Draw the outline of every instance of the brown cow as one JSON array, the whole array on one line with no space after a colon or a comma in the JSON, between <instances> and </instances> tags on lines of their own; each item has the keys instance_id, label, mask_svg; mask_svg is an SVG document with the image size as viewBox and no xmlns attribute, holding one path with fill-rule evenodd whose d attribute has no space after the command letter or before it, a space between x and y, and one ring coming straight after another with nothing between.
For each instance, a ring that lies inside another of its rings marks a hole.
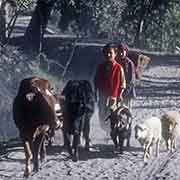
<instances>
[{"instance_id":1,"label":"brown cow","mask_svg":"<svg viewBox=\"0 0 180 180\"><path fill-rule=\"evenodd\" d=\"M33 159L34 170L37 171L39 170L39 166L38 155L40 152L40 161L44 160L46 154L45 149L44 139L47 132L52 126L52 128L57 125L55 110L56 99L54 97L51 92L52 88L50 83L48 80L37 77L31 77L25 79L21 81L19 89L17 95L14 100L13 105L13 117L16 125L19 130L20 136L23 142L25 154L26 165L24 174L26 177L30 175L31 171L31 159Z\"/></svg>"},{"instance_id":2,"label":"brown cow","mask_svg":"<svg viewBox=\"0 0 180 180\"><path fill-rule=\"evenodd\" d=\"M129 52L128 57L132 60L135 65L137 74L136 75L138 76L137 79L141 79L142 77L142 75L150 62L151 62L151 58L141 53L135 52L131 52L133 51Z\"/></svg>"}]
</instances>

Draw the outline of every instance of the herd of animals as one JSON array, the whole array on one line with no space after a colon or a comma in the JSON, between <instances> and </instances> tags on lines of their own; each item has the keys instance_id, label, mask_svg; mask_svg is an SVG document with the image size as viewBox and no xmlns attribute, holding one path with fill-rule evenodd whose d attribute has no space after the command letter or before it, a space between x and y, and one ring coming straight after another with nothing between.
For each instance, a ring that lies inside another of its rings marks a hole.
<instances>
[{"instance_id":1,"label":"herd of animals","mask_svg":"<svg viewBox=\"0 0 180 180\"><path fill-rule=\"evenodd\" d=\"M18 91L13 103L13 117L24 147L25 157L25 167L24 176L27 177L32 173L32 164L33 166L33 171L38 171L40 163L46 158L46 142L52 145L52 140L56 129L61 128L63 133L64 146L67 150L71 158L75 162L79 160L79 146L81 143L81 137L83 137L85 141L85 150L90 151L90 122L95 110L95 101L94 92L90 81L86 80L69 80L65 85L60 94L55 93L53 88L51 82L46 79L35 76L33 77L25 78L20 83ZM143 147L144 151L143 159L146 163L152 153L152 149L153 145L156 145L156 155L159 156L159 150L160 142L162 138L165 140L166 146L168 151L173 152L176 147L176 138L178 134L177 130L180 122L180 114L175 111L168 111L160 117L151 117L142 121L139 121L134 127L135 137ZM132 126L133 118L130 109L126 106L122 105L112 112L104 119L99 120L110 124L110 136L114 144L116 150L118 150L121 154L125 150L124 145L124 141L126 141L126 146L131 146L130 141L132 134ZM146 65L142 59L139 67Z\"/></svg>"},{"instance_id":2,"label":"herd of animals","mask_svg":"<svg viewBox=\"0 0 180 180\"><path fill-rule=\"evenodd\" d=\"M64 140L64 145L67 149L73 161L78 161L79 157L79 148L81 133L85 140L85 149L89 151L90 145L90 139L89 135L90 129L90 121L95 109L94 103L95 105L93 90L90 82L86 80L69 80L60 95L54 94L51 84L48 80L38 77L32 77L21 80L18 92L13 103L13 117L23 143L25 155L25 170L24 174L27 178L32 173L31 160L33 163L33 171L39 171L39 156L41 161L43 161L46 155L46 145L45 141L52 138L56 129L60 127L62 129ZM180 114L175 111L170 111L159 117L152 117L136 124L134 129L135 131L135 137L144 148L144 162L151 156L152 145L156 144L156 155L158 156L161 137L163 137L166 143L167 149L173 152L176 147L176 138L177 134L176 129L180 120ZM127 140L127 146L130 146L130 142L132 127L132 116L130 110L125 106L121 106L109 115L104 121L110 121L111 129L110 135L114 144L116 149L119 149L120 153L123 153L124 147L124 141ZM71 136L73 137L71 141Z\"/></svg>"}]
</instances>

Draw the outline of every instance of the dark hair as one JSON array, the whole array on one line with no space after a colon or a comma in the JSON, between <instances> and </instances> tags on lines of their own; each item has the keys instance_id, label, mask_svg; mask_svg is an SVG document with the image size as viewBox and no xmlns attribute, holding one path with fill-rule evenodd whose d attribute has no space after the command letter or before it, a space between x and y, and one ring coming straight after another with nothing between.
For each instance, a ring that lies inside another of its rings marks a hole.
<instances>
[{"instance_id":1,"label":"dark hair","mask_svg":"<svg viewBox=\"0 0 180 180\"><path fill-rule=\"evenodd\" d=\"M115 53L117 50L117 49L115 45L110 43L109 43L105 45L102 50L103 54L105 54L108 50L113 49L114 49Z\"/></svg>"},{"instance_id":2,"label":"dark hair","mask_svg":"<svg viewBox=\"0 0 180 180\"><path fill-rule=\"evenodd\" d=\"M118 43L117 49L125 50L128 54L128 49L129 49L128 45L124 43L120 43L119 45Z\"/></svg>"}]
</instances>

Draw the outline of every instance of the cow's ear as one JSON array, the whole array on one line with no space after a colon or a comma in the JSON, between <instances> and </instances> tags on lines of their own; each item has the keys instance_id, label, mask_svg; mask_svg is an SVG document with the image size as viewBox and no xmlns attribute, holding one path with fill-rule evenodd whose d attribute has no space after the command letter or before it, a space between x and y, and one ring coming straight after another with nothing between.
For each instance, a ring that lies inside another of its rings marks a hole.
<instances>
[{"instance_id":1,"label":"cow's ear","mask_svg":"<svg viewBox=\"0 0 180 180\"><path fill-rule=\"evenodd\" d=\"M54 92L54 87L50 87L51 94L52 93Z\"/></svg>"},{"instance_id":2,"label":"cow's ear","mask_svg":"<svg viewBox=\"0 0 180 180\"><path fill-rule=\"evenodd\" d=\"M37 88L37 91L40 92L41 92L41 90L38 86Z\"/></svg>"}]
</instances>

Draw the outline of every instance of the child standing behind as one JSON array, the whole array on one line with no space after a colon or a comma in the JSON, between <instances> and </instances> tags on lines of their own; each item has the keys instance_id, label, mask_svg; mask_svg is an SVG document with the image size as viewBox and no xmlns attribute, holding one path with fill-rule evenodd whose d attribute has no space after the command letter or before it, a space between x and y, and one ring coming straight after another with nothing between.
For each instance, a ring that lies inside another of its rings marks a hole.
<instances>
[{"instance_id":1,"label":"child standing behind","mask_svg":"<svg viewBox=\"0 0 180 180\"><path fill-rule=\"evenodd\" d=\"M113 45L109 44L106 44L103 49L103 53L105 61L98 66L96 72L94 82L96 99L98 102L99 112L99 116L100 124L103 130L105 130L109 135L110 129L110 124L106 124L104 121L107 116L109 115L110 111L111 110L115 110L117 107L117 103L122 100L122 95L123 91L126 87L126 85L124 73L122 66L118 63L117 63L115 59L116 57L116 49Z\"/></svg>"},{"instance_id":2,"label":"child standing behind","mask_svg":"<svg viewBox=\"0 0 180 180\"><path fill-rule=\"evenodd\" d=\"M128 46L126 44L122 43L118 45L117 50L117 55L116 59L119 64L121 64L122 67L124 71L126 82L126 88L124 92L123 93L123 103L130 108L131 108L132 105L131 100L135 98L136 97L135 86L136 81L136 77L140 77L139 76L137 72L134 64L133 61L128 58Z\"/></svg>"}]
</instances>

